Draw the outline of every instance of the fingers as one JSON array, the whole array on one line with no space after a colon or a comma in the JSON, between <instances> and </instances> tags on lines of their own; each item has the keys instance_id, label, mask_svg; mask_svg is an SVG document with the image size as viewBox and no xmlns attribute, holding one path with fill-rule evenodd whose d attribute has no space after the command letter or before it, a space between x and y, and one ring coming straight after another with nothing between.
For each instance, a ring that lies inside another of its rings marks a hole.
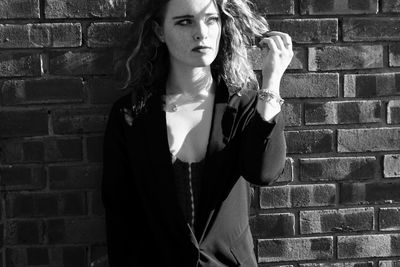
<instances>
[{"instance_id":1,"label":"fingers","mask_svg":"<svg viewBox=\"0 0 400 267\"><path fill-rule=\"evenodd\" d=\"M267 44L272 51L274 47L275 49L274 45L270 45L271 42L266 40L273 40L273 43L274 41L276 47L280 50L288 49L292 49L292 40L290 36L286 33L275 31L271 31L266 33L266 37L261 40L259 44L260 44L260 46Z\"/></svg>"}]
</instances>

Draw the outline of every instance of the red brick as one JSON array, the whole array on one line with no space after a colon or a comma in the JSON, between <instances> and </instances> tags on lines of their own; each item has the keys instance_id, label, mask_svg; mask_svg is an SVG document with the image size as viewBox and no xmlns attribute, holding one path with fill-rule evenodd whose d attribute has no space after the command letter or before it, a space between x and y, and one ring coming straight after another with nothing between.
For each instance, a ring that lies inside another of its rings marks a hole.
<instances>
[{"instance_id":1,"label":"red brick","mask_svg":"<svg viewBox=\"0 0 400 267\"><path fill-rule=\"evenodd\" d=\"M336 189L334 184L317 184L315 185L290 185L282 186L264 187L260 188L260 207L263 209L280 208L299 207L303 207L326 206L334 204L335 201Z\"/></svg>"},{"instance_id":2,"label":"red brick","mask_svg":"<svg viewBox=\"0 0 400 267\"><path fill-rule=\"evenodd\" d=\"M257 9L258 12L265 15L294 15L295 11L295 7L294 0L283 0L279 1L271 0L254 0L256 1L252 1L255 5Z\"/></svg>"},{"instance_id":3,"label":"red brick","mask_svg":"<svg viewBox=\"0 0 400 267\"><path fill-rule=\"evenodd\" d=\"M0 52L0 77L23 76L40 76L41 72L41 67L40 58L39 54L33 54L21 52L19 53L11 53L7 51L2 51L4 52Z\"/></svg>"},{"instance_id":4,"label":"red brick","mask_svg":"<svg viewBox=\"0 0 400 267\"><path fill-rule=\"evenodd\" d=\"M5 81L2 87L2 97L3 105L39 104L41 105L47 103L66 103L83 102L83 82L81 78L57 79L45 79L11 80Z\"/></svg>"},{"instance_id":5,"label":"red brick","mask_svg":"<svg viewBox=\"0 0 400 267\"><path fill-rule=\"evenodd\" d=\"M341 184L340 193L341 191L340 200L340 204L352 205L357 204L373 204L396 203L400 203L400 183L392 183L374 182L369 183L347 183Z\"/></svg>"},{"instance_id":6,"label":"red brick","mask_svg":"<svg viewBox=\"0 0 400 267\"><path fill-rule=\"evenodd\" d=\"M262 238L275 237L294 236L295 231L294 226L295 228L295 219L293 214L289 213L281 213L277 214L261 214L256 216L250 220L250 224L252 231L253 236Z\"/></svg>"},{"instance_id":7,"label":"red brick","mask_svg":"<svg viewBox=\"0 0 400 267\"><path fill-rule=\"evenodd\" d=\"M384 18L354 18L344 19L343 24L343 40L346 41L393 41L400 40L400 31L397 30L397 27L400 23L400 18L390 18L386 17Z\"/></svg>"},{"instance_id":8,"label":"red brick","mask_svg":"<svg viewBox=\"0 0 400 267\"><path fill-rule=\"evenodd\" d=\"M394 67L399 67L400 65L400 44L398 44L396 43L389 46L389 66Z\"/></svg>"},{"instance_id":9,"label":"red brick","mask_svg":"<svg viewBox=\"0 0 400 267\"><path fill-rule=\"evenodd\" d=\"M383 47L380 45L358 45L356 46L336 46L314 47L309 48L309 70L312 71L338 70L357 69L383 68Z\"/></svg>"},{"instance_id":10,"label":"red brick","mask_svg":"<svg viewBox=\"0 0 400 267\"><path fill-rule=\"evenodd\" d=\"M326 0L322 1L318 0L301 0L300 9L301 7L301 14L318 15L323 15L330 14L334 15L341 14L373 14L378 13L379 8L378 5L378 0Z\"/></svg>"},{"instance_id":11,"label":"red brick","mask_svg":"<svg viewBox=\"0 0 400 267\"><path fill-rule=\"evenodd\" d=\"M328 158L300 159L300 180L308 182L313 181L330 181L328 180L338 181L358 179L373 179L376 175L378 163L375 157L332 157Z\"/></svg>"},{"instance_id":12,"label":"red brick","mask_svg":"<svg viewBox=\"0 0 400 267\"><path fill-rule=\"evenodd\" d=\"M400 154L392 154L388 155L384 155L384 176L385 178L400 177Z\"/></svg>"},{"instance_id":13,"label":"red brick","mask_svg":"<svg viewBox=\"0 0 400 267\"><path fill-rule=\"evenodd\" d=\"M400 0L382 0L382 11L385 13L400 13Z\"/></svg>"},{"instance_id":14,"label":"red brick","mask_svg":"<svg viewBox=\"0 0 400 267\"><path fill-rule=\"evenodd\" d=\"M82 133L97 132L102 132L104 131L107 118L108 109L92 109L88 108L86 109L62 110L58 110L53 112L52 116L53 128L55 133L60 134Z\"/></svg>"},{"instance_id":15,"label":"red brick","mask_svg":"<svg viewBox=\"0 0 400 267\"><path fill-rule=\"evenodd\" d=\"M32 190L43 189L46 185L46 178L45 173L43 167L35 166L30 167L28 166L10 166L6 167L1 167L0 169L1 175L0 179L1 183L0 185L0 189L5 190Z\"/></svg>"},{"instance_id":16,"label":"red brick","mask_svg":"<svg viewBox=\"0 0 400 267\"><path fill-rule=\"evenodd\" d=\"M400 252L399 248L400 244L400 235L398 234L387 235L381 234L374 234L376 235L338 236L338 259L354 258L377 257L381 257L400 256Z\"/></svg>"},{"instance_id":17,"label":"red brick","mask_svg":"<svg viewBox=\"0 0 400 267\"><path fill-rule=\"evenodd\" d=\"M338 101L336 102L321 102L305 103L305 125L331 124L346 124L369 123L381 122L381 101Z\"/></svg>"},{"instance_id":18,"label":"red brick","mask_svg":"<svg viewBox=\"0 0 400 267\"><path fill-rule=\"evenodd\" d=\"M328 260L333 259L333 237L304 237L300 238L290 238L260 239L258 242L258 254L260 263L265 262L293 261L308 260Z\"/></svg>"},{"instance_id":19,"label":"red brick","mask_svg":"<svg viewBox=\"0 0 400 267\"><path fill-rule=\"evenodd\" d=\"M115 102L119 98L129 93L127 90L123 90L119 83L115 80L110 78L93 78L88 81L88 85L89 99L92 104L111 104Z\"/></svg>"},{"instance_id":20,"label":"red brick","mask_svg":"<svg viewBox=\"0 0 400 267\"><path fill-rule=\"evenodd\" d=\"M300 230L301 234L311 234L321 233L342 232L367 231L374 230L374 208L352 208L350 209L326 210L300 211Z\"/></svg>"},{"instance_id":21,"label":"red brick","mask_svg":"<svg viewBox=\"0 0 400 267\"><path fill-rule=\"evenodd\" d=\"M47 221L48 237L49 243L53 244L72 243L90 243L105 242L105 222L103 218L70 218L68 219L53 219Z\"/></svg>"},{"instance_id":22,"label":"red brick","mask_svg":"<svg viewBox=\"0 0 400 267\"><path fill-rule=\"evenodd\" d=\"M387 107L387 123L390 124L400 124L400 100L390 100Z\"/></svg>"},{"instance_id":23,"label":"red brick","mask_svg":"<svg viewBox=\"0 0 400 267\"><path fill-rule=\"evenodd\" d=\"M302 111L301 113L302 105L299 103L293 103L285 102L283 106L282 107L282 112L284 116L285 126L299 126L301 125Z\"/></svg>"},{"instance_id":24,"label":"red brick","mask_svg":"<svg viewBox=\"0 0 400 267\"><path fill-rule=\"evenodd\" d=\"M334 152L333 141L333 130L303 130L301 131L288 131L285 133L287 145L287 152L290 153L301 153L299 154Z\"/></svg>"},{"instance_id":25,"label":"red brick","mask_svg":"<svg viewBox=\"0 0 400 267\"><path fill-rule=\"evenodd\" d=\"M43 236L42 231L43 227L41 221L32 220L26 221L18 221L12 220L14 221L7 221L5 228L5 241L7 245L27 245L38 244L43 243Z\"/></svg>"},{"instance_id":26,"label":"red brick","mask_svg":"<svg viewBox=\"0 0 400 267\"><path fill-rule=\"evenodd\" d=\"M100 22L98 23L93 23L89 26L88 31L88 47L119 47L124 46L129 36L131 27L132 27L132 22Z\"/></svg>"},{"instance_id":27,"label":"red brick","mask_svg":"<svg viewBox=\"0 0 400 267\"><path fill-rule=\"evenodd\" d=\"M400 95L400 73L383 73L381 74L356 74L344 75L344 97L368 97L383 96Z\"/></svg>"},{"instance_id":28,"label":"red brick","mask_svg":"<svg viewBox=\"0 0 400 267\"><path fill-rule=\"evenodd\" d=\"M0 111L0 122L1 120L0 129L0 136L21 136L44 135L48 135L48 116L47 111L43 110L25 110L23 111Z\"/></svg>"},{"instance_id":29,"label":"red brick","mask_svg":"<svg viewBox=\"0 0 400 267\"><path fill-rule=\"evenodd\" d=\"M55 23L53 24L32 24L16 25L10 24L0 25L0 48L26 48L49 47L76 47L82 45L82 31L80 23Z\"/></svg>"},{"instance_id":30,"label":"red brick","mask_svg":"<svg viewBox=\"0 0 400 267\"><path fill-rule=\"evenodd\" d=\"M387 231L400 230L400 208L380 208L379 211L379 230L382 231Z\"/></svg>"},{"instance_id":31,"label":"red brick","mask_svg":"<svg viewBox=\"0 0 400 267\"><path fill-rule=\"evenodd\" d=\"M49 167L48 171L49 173L49 179L50 189L91 189L95 188L100 185L101 175L101 166L97 165L66 165L54 166L54 165Z\"/></svg>"},{"instance_id":32,"label":"red brick","mask_svg":"<svg viewBox=\"0 0 400 267\"><path fill-rule=\"evenodd\" d=\"M106 52L74 52L71 51L67 52L50 52L49 57L49 70L51 74L70 75L83 75L106 74L112 74L113 70L111 62L113 62L113 53L108 51Z\"/></svg>"},{"instance_id":33,"label":"red brick","mask_svg":"<svg viewBox=\"0 0 400 267\"><path fill-rule=\"evenodd\" d=\"M295 43L335 43L338 39L338 19L286 19L284 20L269 20L270 28L273 30L285 32L289 34L292 38Z\"/></svg>"},{"instance_id":34,"label":"red brick","mask_svg":"<svg viewBox=\"0 0 400 267\"><path fill-rule=\"evenodd\" d=\"M87 148L86 146L87 154L87 158L89 162L101 162L103 158L103 136L90 136L92 137L87 137L86 142Z\"/></svg>"},{"instance_id":35,"label":"red brick","mask_svg":"<svg viewBox=\"0 0 400 267\"><path fill-rule=\"evenodd\" d=\"M359 129L338 129L338 152L356 152L379 151L385 151L400 150L400 142L397 141L400 140L400 128L385 128L381 128Z\"/></svg>"},{"instance_id":36,"label":"red brick","mask_svg":"<svg viewBox=\"0 0 400 267\"><path fill-rule=\"evenodd\" d=\"M281 84L281 93L282 97L287 98L312 98L319 97L317 98L333 97L337 97L339 89L339 75L336 73L309 73L305 74L284 74Z\"/></svg>"},{"instance_id":37,"label":"red brick","mask_svg":"<svg viewBox=\"0 0 400 267\"><path fill-rule=\"evenodd\" d=\"M125 17L126 13L126 0L117 1L113 1L101 0L95 2L88 0L45 0L45 14L46 18L88 18L97 17L101 18L108 17Z\"/></svg>"},{"instance_id":38,"label":"red brick","mask_svg":"<svg viewBox=\"0 0 400 267\"><path fill-rule=\"evenodd\" d=\"M39 5L39 0L2 0L0 3L0 19L4 19L37 18L41 17L40 16Z\"/></svg>"},{"instance_id":39,"label":"red brick","mask_svg":"<svg viewBox=\"0 0 400 267\"><path fill-rule=\"evenodd\" d=\"M262 66L263 60L264 59L268 52L266 49L260 49L259 47L253 46L247 50L248 56L248 58L254 70L262 70ZM306 65L306 59L305 50L302 48L298 48L294 47L293 50L294 54L292 59L288 67L289 71L294 69L298 70L300 69L304 69Z\"/></svg>"}]
</instances>

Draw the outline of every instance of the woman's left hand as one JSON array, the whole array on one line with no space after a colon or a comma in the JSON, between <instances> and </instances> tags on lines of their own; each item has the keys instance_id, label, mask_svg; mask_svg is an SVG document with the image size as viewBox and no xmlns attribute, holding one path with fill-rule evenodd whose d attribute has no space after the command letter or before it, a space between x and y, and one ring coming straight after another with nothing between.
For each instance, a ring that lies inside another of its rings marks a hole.
<instances>
[{"instance_id":1,"label":"woman's left hand","mask_svg":"<svg viewBox=\"0 0 400 267\"><path fill-rule=\"evenodd\" d=\"M268 88L275 91L279 94L279 85L283 74L292 60L293 55L292 42L291 38L288 34L281 32L276 31L272 31L267 33L267 37L265 37L260 41L259 45L262 47L267 47L270 49L265 57L264 56L262 69L263 81L262 88Z\"/></svg>"}]
</instances>

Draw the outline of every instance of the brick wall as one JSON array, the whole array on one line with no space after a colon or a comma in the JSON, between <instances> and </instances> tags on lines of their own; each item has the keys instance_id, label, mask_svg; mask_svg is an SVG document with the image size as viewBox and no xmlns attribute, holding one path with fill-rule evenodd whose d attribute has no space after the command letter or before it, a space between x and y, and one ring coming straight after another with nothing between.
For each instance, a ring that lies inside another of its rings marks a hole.
<instances>
[{"instance_id":1,"label":"brick wall","mask_svg":"<svg viewBox=\"0 0 400 267\"><path fill-rule=\"evenodd\" d=\"M251 222L260 266L278 265L308 267L333 266L399 266L400 260L400 0L254 0L260 11L266 15L273 29L288 32L294 39L295 56L282 82L282 96L287 100L284 106L288 155L285 173L275 187L254 188ZM0 267L27 266L105 266L104 223L99 191L101 172L101 150L102 134L110 104L122 93L114 89L111 61L124 40L130 14L128 6L134 11L134 2L128 3L123 0L1 0L0 5L0 195ZM260 68L261 51L251 48L250 55L256 71Z\"/></svg>"}]
</instances>

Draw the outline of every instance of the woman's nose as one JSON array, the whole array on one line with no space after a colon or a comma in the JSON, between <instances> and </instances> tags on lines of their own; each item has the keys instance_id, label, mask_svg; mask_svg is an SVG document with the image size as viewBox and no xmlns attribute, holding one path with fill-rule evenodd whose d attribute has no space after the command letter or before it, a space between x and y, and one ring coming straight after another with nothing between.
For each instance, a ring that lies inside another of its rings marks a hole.
<instances>
[{"instance_id":1,"label":"woman's nose","mask_svg":"<svg viewBox=\"0 0 400 267\"><path fill-rule=\"evenodd\" d=\"M197 26L194 34L193 37L196 41L202 40L207 38L208 32L208 28L206 24L202 22L200 22Z\"/></svg>"}]
</instances>

